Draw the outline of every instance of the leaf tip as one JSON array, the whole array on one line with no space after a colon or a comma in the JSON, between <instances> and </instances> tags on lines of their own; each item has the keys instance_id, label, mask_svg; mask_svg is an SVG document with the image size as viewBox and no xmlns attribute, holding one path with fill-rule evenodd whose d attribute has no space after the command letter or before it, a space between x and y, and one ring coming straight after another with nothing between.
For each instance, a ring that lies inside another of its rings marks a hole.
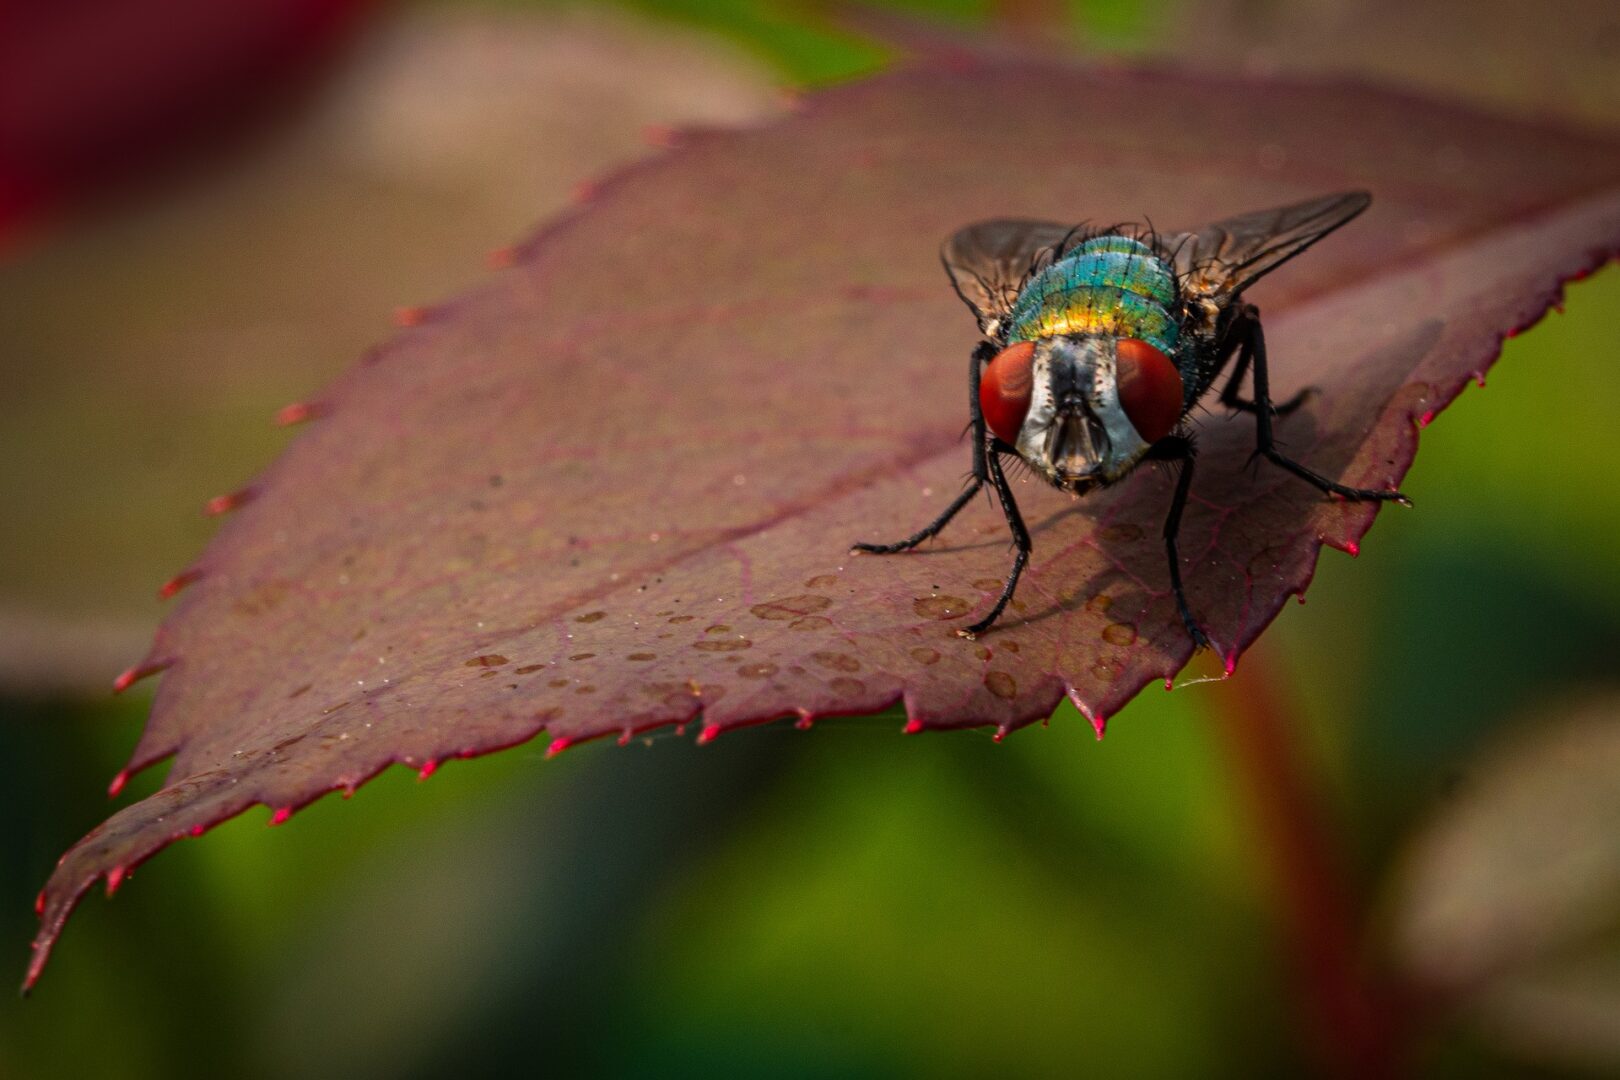
<instances>
[{"instance_id":1,"label":"leaf tip","mask_svg":"<svg viewBox=\"0 0 1620 1080\"><path fill-rule=\"evenodd\" d=\"M208 500L204 507L204 516L220 516L235 511L253 500L256 493L250 488L244 488L239 490L216 496Z\"/></svg>"},{"instance_id":2,"label":"leaf tip","mask_svg":"<svg viewBox=\"0 0 1620 1080\"><path fill-rule=\"evenodd\" d=\"M119 674L112 684L113 694L121 694L137 682L167 669L174 661L166 659L144 661L132 666Z\"/></svg>"},{"instance_id":3,"label":"leaf tip","mask_svg":"<svg viewBox=\"0 0 1620 1080\"><path fill-rule=\"evenodd\" d=\"M130 772L127 768L119 771L108 784L107 795L109 799L116 798L122 792L130 778Z\"/></svg>"},{"instance_id":4,"label":"leaf tip","mask_svg":"<svg viewBox=\"0 0 1620 1080\"><path fill-rule=\"evenodd\" d=\"M294 426L325 415L325 408L318 403L310 402L295 402L282 407L273 417L274 425L281 427Z\"/></svg>"},{"instance_id":5,"label":"leaf tip","mask_svg":"<svg viewBox=\"0 0 1620 1080\"><path fill-rule=\"evenodd\" d=\"M272 827L278 826L286 822L292 816L292 808L284 806L275 809L269 820L268 825Z\"/></svg>"},{"instance_id":6,"label":"leaf tip","mask_svg":"<svg viewBox=\"0 0 1620 1080\"><path fill-rule=\"evenodd\" d=\"M1101 713L1091 713L1086 715L1094 730L1096 739L1100 741L1105 737L1108 720L1107 716Z\"/></svg>"},{"instance_id":7,"label":"leaf tip","mask_svg":"<svg viewBox=\"0 0 1620 1080\"><path fill-rule=\"evenodd\" d=\"M436 759L429 759L424 762L418 771L417 778L419 782L429 779L437 770L439 763Z\"/></svg>"},{"instance_id":8,"label":"leaf tip","mask_svg":"<svg viewBox=\"0 0 1620 1080\"><path fill-rule=\"evenodd\" d=\"M1000 724L992 736L993 743L1001 744L1011 729L1005 724Z\"/></svg>"},{"instance_id":9,"label":"leaf tip","mask_svg":"<svg viewBox=\"0 0 1620 1080\"><path fill-rule=\"evenodd\" d=\"M702 728L696 740L697 745L705 745L713 741L721 732L721 727L717 724L709 724Z\"/></svg>"},{"instance_id":10,"label":"leaf tip","mask_svg":"<svg viewBox=\"0 0 1620 1080\"><path fill-rule=\"evenodd\" d=\"M199 580L203 572L195 567L181 572L170 579L159 588L157 595L159 600L168 600L190 585Z\"/></svg>"},{"instance_id":11,"label":"leaf tip","mask_svg":"<svg viewBox=\"0 0 1620 1080\"><path fill-rule=\"evenodd\" d=\"M917 718L912 718L906 723L902 729L902 734L909 735L918 734L924 730L924 722Z\"/></svg>"},{"instance_id":12,"label":"leaf tip","mask_svg":"<svg viewBox=\"0 0 1620 1080\"><path fill-rule=\"evenodd\" d=\"M571 746L573 741L570 737L556 737L549 745L546 751L546 758L549 759L553 758L560 754Z\"/></svg>"},{"instance_id":13,"label":"leaf tip","mask_svg":"<svg viewBox=\"0 0 1620 1080\"><path fill-rule=\"evenodd\" d=\"M106 894L108 898L113 897L127 877L127 868L122 866L114 866L106 873Z\"/></svg>"}]
</instances>

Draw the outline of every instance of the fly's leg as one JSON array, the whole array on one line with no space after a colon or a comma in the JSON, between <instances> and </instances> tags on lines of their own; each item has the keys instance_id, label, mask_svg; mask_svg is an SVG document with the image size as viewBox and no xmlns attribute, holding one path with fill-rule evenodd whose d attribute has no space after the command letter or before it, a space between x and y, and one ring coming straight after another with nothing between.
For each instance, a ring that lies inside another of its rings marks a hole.
<instances>
[{"instance_id":1,"label":"fly's leg","mask_svg":"<svg viewBox=\"0 0 1620 1080\"><path fill-rule=\"evenodd\" d=\"M1270 404L1266 351L1263 331L1257 317L1250 321L1244 349L1252 357L1258 453L1324 492L1351 501L1391 501L1410 506L1411 502L1403 493L1393 489L1367 489L1350 487L1331 480L1286 456L1276 447L1272 424L1274 410Z\"/></svg>"},{"instance_id":2,"label":"fly's leg","mask_svg":"<svg viewBox=\"0 0 1620 1080\"><path fill-rule=\"evenodd\" d=\"M1003 471L1000 460L1004 445L998 441L987 456L989 476L997 494L1015 544L1016 552L1012 568L1001 593L991 610L983 619L958 632L961 636L971 639L988 629L997 619L1013 595L1018 581L1026 565L1032 549L1032 542Z\"/></svg>"},{"instance_id":3,"label":"fly's leg","mask_svg":"<svg viewBox=\"0 0 1620 1080\"><path fill-rule=\"evenodd\" d=\"M990 341L982 341L973 351L970 358L970 410L973 446L972 475L967 485L940 515L924 528L903 540L886 544L859 542L852 546L854 551L878 554L887 554L907 550L938 534L981 489L988 479L986 441L986 426L980 409L978 396L982 365L995 355L996 348Z\"/></svg>"},{"instance_id":4,"label":"fly's leg","mask_svg":"<svg viewBox=\"0 0 1620 1080\"><path fill-rule=\"evenodd\" d=\"M1239 386L1250 368L1252 356L1250 323L1258 327L1259 312L1255 305L1245 305L1232 332L1239 336L1238 360L1220 396L1221 404L1230 409L1252 413L1257 413L1257 402L1241 398L1238 394ZM1284 417L1296 410L1318 391L1316 387L1306 387L1285 402L1272 406L1272 416Z\"/></svg>"},{"instance_id":5,"label":"fly's leg","mask_svg":"<svg viewBox=\"0 0 1620 1080\"><path fill-rule=\"evenodd\" d=\"M1180 464L1179 475L1170 510L1164 525L1163 534L1169 565L1171 584L1178 612L1188 633L1196 647L1214 648L1209 639L1192 615L1183 585L1178 547L1178 537L1183 511L1188 498L1194 469L1195 450L1191 439L1185 436L1174 435L1161 440L1153 445L1148 454L1150 459Z\"/></svg>"}]
</instances>

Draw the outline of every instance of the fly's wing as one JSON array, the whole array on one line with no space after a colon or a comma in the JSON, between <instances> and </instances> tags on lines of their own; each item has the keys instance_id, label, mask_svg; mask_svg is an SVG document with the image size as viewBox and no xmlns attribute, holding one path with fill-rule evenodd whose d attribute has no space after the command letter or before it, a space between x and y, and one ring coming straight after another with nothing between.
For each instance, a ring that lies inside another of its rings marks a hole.
<instances>
[{"instance_id":1,"label":"fly's wing","mask_svg":"<svg viewBox=\"0 0 1620 1080\"><path fill-rule=\"evenodd\" d=\"M1029 276L1052 260L1076 229L1053 222L1021 219L996 219L968 225L948 238L941 247L941 258L959 296L975 312L981 331L991 338L999 337L1001 325Z\"/></svg>"},{"instance_id":2,"label":"fly's wing","mask_svg":"<svg viewBox=\"0 0 1620 1080\"><path fill-rule=\"evenodd\" d=\"M1159 247L1172 258L1184 292L1213 299L1223 305L1249 285L1360 214L1370 204L1371 196L1365 191L1351 191L1226 219L1183 234L1159 237Z\"/></svg>"}]
</instances>

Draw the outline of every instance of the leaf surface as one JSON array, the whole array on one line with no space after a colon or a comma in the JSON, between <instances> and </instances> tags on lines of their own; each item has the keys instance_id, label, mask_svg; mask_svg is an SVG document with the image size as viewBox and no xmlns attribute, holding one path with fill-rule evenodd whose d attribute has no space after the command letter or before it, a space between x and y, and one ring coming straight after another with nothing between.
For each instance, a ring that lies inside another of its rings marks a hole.
<instances>
[{"instance_id":1,"label":"leaf surface","mask_svg":"<svg viewBox=\"0 0 1620 1080\"><path fill-rule=\"evenodd\" d=\"M198 511L208 498L237 487L287 441L269 421L279 408L315 390L385 332L391 311L463 289L487 276L486 254L522 235L537 218L567 209L579 184L651 152L643 129L673 123L736 123L772 110L777 97L770 79L723 46L597 13L534 12L459 5L389 12L373 26L331 87L289 123L184 185L66 224L0 263L0 338L6 342L6 409L0 411L0 444L15 448L15 465L0 474L0 550L0 683L16 689L92 694L149 641L153 594L205 541L214 526Z\"/></svg>"},{"instance_id":2,"label":"leaf surface","mask_svg":"<svg viewBox=\"0 0 1620 1080\"><path fill-rule=\"evenodd\" d=\"M969 507L932 547L905 556L848 556L851 541L898 539L928 520L955 492L967 467L965 362L976 334L936 261L941 236L988 216L1153 221L1166 231L1347 187L1372 189L1374 209L1254 289L1266 317L1276 396L1313 384L1322 392L1278 429L1290 452L1325 473L1361 487L1397 484L1411 462L1420 427L1495 359L1502 337L1540 316L1566 278L1588 271L1620 245L1620 145L1364 88L1079 69L955 56L810 97L793 116L749 131L687 133L679 149L604 186L594 202L524 245L515 266L485 288L434 310L319 395L323 415L259 481L197 565L198 578L159 632L146 668L168 668L131 769L175 757L166 788L114 816L70 851L46 888L32 980L78 896L169 843L261 802L279 819L328 790L351 788L394 761L422 769L545 735L553 747L697 720L703 737L783 716L871 713L901 701L913 727L1021 726L1048 715L1066 692L1099 728L1148 682L1173 677L1191 653L1169 592L1160 534L1171 478L1144 468L1110 491L1075 503L1029 479L1013 482L1036 540L1033 563L1004 621L976 643L955 634L997 591L1011 561L1004 524L987 501ZM1250 469L1251 419L1199 415L1202 457L1181 539L1192 605L1230 661L1309 580L1322 543L1354 551L1377 508L1331 502L1269 465Z\"/></svg>"}]
</instances>

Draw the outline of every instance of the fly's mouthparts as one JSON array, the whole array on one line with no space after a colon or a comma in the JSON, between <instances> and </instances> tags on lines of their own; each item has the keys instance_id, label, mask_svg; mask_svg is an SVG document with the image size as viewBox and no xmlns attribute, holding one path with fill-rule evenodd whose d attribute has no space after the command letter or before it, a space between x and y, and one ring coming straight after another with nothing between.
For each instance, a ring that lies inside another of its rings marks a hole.
<instances>
[{"instance_id":1,"label":"fly's mouthparts","mask_svg":"<svg viewBox=\"0 0 1620 1080\"><path fill-rule=\"evenodd\" d=\"M1100 422L1089 411L1083 410L1065 410L1055 417L1047 435L1046 446L1047 457L1059 478L1067 481L1081 478L1094 472L1102 460L1106 446L1106 434Z\"/></svg>"}]
</instances>

